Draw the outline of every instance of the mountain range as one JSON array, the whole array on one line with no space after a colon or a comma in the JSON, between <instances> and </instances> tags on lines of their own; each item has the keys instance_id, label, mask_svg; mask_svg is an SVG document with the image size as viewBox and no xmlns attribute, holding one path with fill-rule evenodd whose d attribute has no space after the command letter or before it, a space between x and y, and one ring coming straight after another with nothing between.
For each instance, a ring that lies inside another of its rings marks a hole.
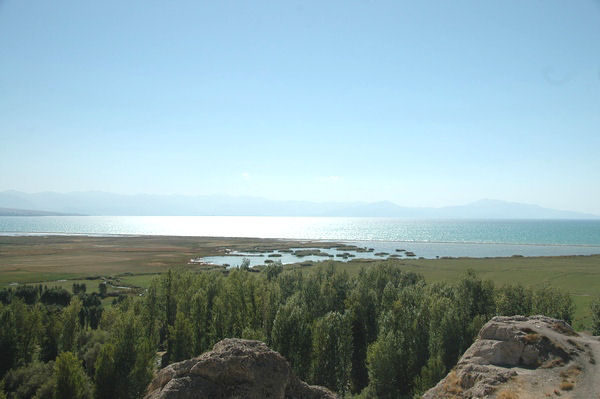
<instances>
[{"instance_id":1,"label":"mountain range","mask_svg":"<svg viewBox=\"0 0 600 399\"><path fill-rule=\"evenodd\" d=\"M0 207L0 216L84 216L80 214L71 214L58 212L46 211L35 210L25 209L20 209L8 208Z\"/></svg>"},{"instance_id":2,"label":"mountain range","mask_svg":"<svg viewBox=\"0 0 600 399\"><path fill-rule=\"evenodd\" d=\"M51 192L27 193L12 190L0 192L0 215L9 216L36 216L66 214L74 215L151 216L208 216L212 215L225 216L332 216L365 217L431 218L450 219L473 218L528 219L594 219L600 216L572 211L557 210L546 208L536 205L486 199L460 206L432 207L404 207L389 201L373 202L323 202L271 200L258 197L242 197L215 195L197 196L140 194L127 195L93 191L62 193Z\"/></svg>"}]
</instances>

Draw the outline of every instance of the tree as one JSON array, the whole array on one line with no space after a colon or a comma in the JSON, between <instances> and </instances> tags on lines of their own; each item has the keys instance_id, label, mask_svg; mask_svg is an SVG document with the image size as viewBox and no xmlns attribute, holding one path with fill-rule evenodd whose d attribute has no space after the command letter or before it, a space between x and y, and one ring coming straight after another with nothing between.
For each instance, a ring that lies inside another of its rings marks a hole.
<instances>
[{"instance_id":1,"label":"tree","mask_svg":"<svg viewBox=\"0 0 600 399\"><path fill-rule=\"evenodd\" d=\"M460 312L453 299L432 292L429 296L429 301L428 306L430 314L430 318L428 327L429 335L428 349L430 357L438 359L446 369L450 369L456 362L463 351L463 347L468 343L463 341L462 334L464 330L461 326ZM434 367L430 363L429 368Z\"/></svg>"},{"instance_id":2,"label":"tree","mask_svg":"<svg viewBox=\"0 0 600 399\"><path fill-rule=\"evenodd\" d=\"M182 312L178 312L176 318L175 325L170 327L169 328L168 344L167 355L170 362L175 362L187 359L193 356L194 342L193 344L194 335L192 325Z\"/></svg>"},{"instance_id":3,"label":"tree","mask_svg":"<svg viewBox=\"0 0 600 399\"><path fill-rule=\"evenodd\" d=\"M468 270L462 278L454 288L452 300L455 305L458 323L461 331L459 335L460 349L461 353L470 346L482 325L482 321L486 321L492 317L496 311L496 304L494 298L495 292L493 282L489 281L484 281L478 278L473 270Z\"/></svg>"},{"instance_id":4,"label":"tree","mask_svg":"<svg viewBox=\"0 0 600 399\"><path fill-rule=\"evenodd\" d=\"M90 381L77 357L72 352L62 352L57 358L54 366L56 383L55 388L54 399L86 399L91 398Z\"/></svg>"},{"instance_id":5,"label":"tree","mask_svg":"<svg viewBox=\"0 0 600 399\"><path fill-rule=\"evenodd\" d=\"M415 392L419 397L426 391L437 384L446 374L446 368L444 365L442 360L438 357L431 357L426 364L422 369L419 376L415 379Z\"/></svg>"},{"instance_id":6,"label":"tree","mask_svg":"<svg viewBox=\"0 0 600 399\"><path fill-rule=\"evenodd\" d=\"M78 297L74 297L70 304L62 311L62 317L63 323L60 341L60 351L74 351L77 337L81 330L80 315L82 308L82 302Z\"/></svg>"},{"instance_id":7,"label":"tree","mask_svg":"<svg viewBox=\"0 0 600 399\"><path fill-rule=\"evenodd\" d=\"M271 264L267 265L263 272L266 274L268 281L271 281L277 278L277 277L283 270L283 266L281 262L282 261L276 261Z\"/></svg>"},{"instance_id":8,"label":"tree","mask_svg":"<svg viewBox=\"0 0 600 399\"><path fill-rule=\"evenodd\" d=\"M210 337L209 331L212 323L214 299L217 293L217 286L213 277L214 273L208 273L201 277L203 282L201 287L193 296L191 301L192 305L191 315L193 330L195 335L194 339L195 345L195 353L201 353L208 349L212 343ZM150 297L146 298L149 302Z\"/></svg>"},{"instance_id":9,"label":"tree","mask_svg":"<svg viewBox=\"0 0 600 399\"><path fill-rule=\"evenodd\" d=\"M262 328L265 333L266 338L266 342L270 345L272 342L271 336L275 318L282 302L281 291L278 284L273 284L273 283L266 286L263 292L262 315Z\"/></svg>"},{"instance_id":10,"label":"tree","mask_svg":"<svg viewBox=\"0 0 600 399\"><path fill-rule=\"evenodd\" d=\"M164 307L165 315L164 319L165 323L162 327L161 336L161 343L165 339L168 333L169 327L174 325L175 321L177 308L177 304L175 299L175 295L173 287L173 273L171 269L169 269L163 280L164 302Z\"/></svg>"},{"instance_id":11,"label":"tree","mask_svg":"<svg viewBox=\"0 0 600 399\"><path fill-rule=\"evenodd\" d=\"M516 315L530 315L532 311L532 294L530 290L525 288L521 284L517 285L507 285L497 290L495 298L496 308L496 314L501 315L509 316Z\"/></svg>"},{"instance_id":12,"label":"tree","mask_svg":"<svg viewBox=\"0 0 600 399\"><path fill-rule=\"evenodd\" d=\"M592 316L592 334L595 335L600 335L600 296L596 296L593 300L590 305Z\"/></svg>"},{"instance_id":13,"label":"tree","mask_svg":"<svg viewBox=\"0 0 600 399\"><path fill-rule=\"evenodd\" d=\"M280 307L274 320L271 339L275 350L284 356L290 363L295 372L300 378L305 379L309 375L312 343L312 339L308 311L300 303L297 296L292 296L284 305Z\"/></svg>"},{"instance_id":14,"label":"tree","mask_svg":"<svg viewBox=\"0 0 600 399\"><path fill-rule=\"evenodd\" d=\"M37 340L40 335L41 329L41 312L40 305L28 306L19 300L15 300L10 306L14 308L15 324L17 332L18 347L18 361L23 364L28 363L32 360L37 344Z\"/></svg>"},{"instance_id":15,"label":"tree","mask_svg":"<svg viewBox=\"0 0 600 399\"><path fill-rule=\"evenodd\" d=\"M118 315L112 326L112 335L109 342L102 348L95 364L95 387L94 396L98 399L133 399L142 396L152 376L152 362L155 352L152 342L147 338L140 318L132 308Z\"/></svg>"},{"instance_id":16,"label":"tree","mask_svg":"<svg viewBox=\"0 0 600 399\"><path fill-rule=\"evenodd\" d=\"M14 292L11 288L2 288L4 289L0 289L0 303L7 305L11 303L13 298Z\"/></svg>"},{"instance_id":17,"label":"tree","mask_svg":"<svg viewBox=\"0 0 600 399\"><path fill-rule=\"evenodd\" d=\"M164 315L161 309L161 304L159 292L160 290L160 278L153 278L142 300L142 308L140 314L143 325L146 326L145 331L146 338L152 342L156 347L160 342L160 328L164 321L161 317Z\"/></svg>"},{"instance_id":18,"label":"tree","mask_svg":"<svg viewBox=\"0 0 600 399\"><path fill-rule=\"evenodd\" d=\"M367 357L368 361L369 379L369 388L374 396L383 399L394 399L399 398L397 360L402 355L399 351L399 345L395 336L391 331L380 336L373 344L369 346Z\"/></svg>"},{"instance_id":19,"label":"tree","mask_svg":"<svg viewBox=\"0 0 600 399\"><path fill-rule=\"evenodd\" d=\"M496 309L496 305L494 301L494 287L492 282L479 279L473 270L468 270L458 283L455 290L455 299L459 305L460 311L464 313L465 320L471 321L477 315L483 315L489 318L493 316Z\"/></svg>"},{"instance_id":20,"label":"tree","mask_svg":"<svg viewBox=\"0 0 600 399\"><path fill-rule=\"evenodd\" d=\"M532 314L540 314L566 321L567 323L571 323L574 312L574 304L570 295L557 289L546 286L537 290L533 293L532 306Z\"/></svg>"},{"instance_id":21,"label":"tree","mask_svg":"<svg viewBox=\"0 0 600 399\"><path fill-rule=\"evenodd\" d=\"M18 368L14 368L9 371L4 378L5 385L5 389L9 394L11 399L20 399L41 398L41 390L45 391L48 386L52 388L46 398L51 399L54 395L54 362L43 363L35 361Z\"/></svg>"},{"instance_id":22,"label":"tree","mask_svg":"<svg viewBox=\"0 0 600 399\"><path fill-rule=\"evenodd\" d=\"M30 305L36 303L39 297L39 293L38 289L34 286L28 285L21 285L16 288L14 296L20 299L25 303Z\"/></svg>"},{"instance_id":23,"label":"tree","mask_svg":"<svg viewBox=\"0 0 600 399\"><path fill-rule=\"evenodd\" d=\"M52 305L65 306L69 305L72 295L68 291L63 288L57 287L52 288L43 290L40 299L40 301L46 305Z\"/></svg>"},{"instance_id":24,"label":"tree","mask_svg":"<svg viewBox=\"0 0 600 399\"><path fill-rule=\"evenodd\" d=\"M77 283L73 283L72 288L73 294L76 294L74 295L85 293L87 288L85 283L80 283L82 284Z\"/></svg>"},{"instance_id":25,"label":"tree","mask_svg":"<svg viewBox=\"0 0 600 399\"><path fill-rule=\"evenodd\" d=\"M429 338L428 329L429 315L427 299L427 292L424 288L424 284L421 282L416 284L403 287L391 309L385 312L380 318L380 331L377 339L369 348L367 356L369 367L370 386L376 397L383 398L398 398L411 394L414 386L415 379L428 359L428 346Z\"/></svg>"},{"instance_id":26,"label":"tree","mask_svg":"<svg viewBox=\"0 0 600 399\"><path fill-rule=\"evenodd\" d=\"M93 329L97 328L103 311L101 302L99 296L94 293L92 294L87 294L83 293L79 295L82 302L82 308L79 315L82 326L88 326Z\"/></svg>"},{"instance_id":27,"label":"tree","mask_svg":"<svg viewBox=\"0 0 600 399\"><path fill-rule=\"evenodd\" d=\"M318 297L323 305L323 312L318 316L320 316L330 311L335 311L343 313L345 309L345 301L349 291L349 277L346 271L336 272L334 266L330 262L323 270L322 276L320 280L319 293Z\"/></svg>"},{"instance_id":28,"label":"tree","mask_svg":"<svg viewBox=\"0 0 600 399\"><path fill-rule=\"evenodd\" d=\"M0 380L4 375L4 374L16 364L18 353L18 344L16 322L14 313L12 307L0 305L0 325L2 326L0 329Z\"/></svg>"},{"instance_id":29,"label":"tree","mask_svg":"<svg viewBox=\"0 0 600 399\"><path fill-rule=\"evenodd\" d=\"M239 265L239 269L242 270L249 270L250 266L250 259L246 258L243 258L241 264Z\"/></svg>"},{"instance_id":30,"label":"tree","mask_svg":"<svg viewBox=\"0 0 600 399\"><path fill-rule=\"evenodd\" d=\"M351 391L354 393L359 393L368 385L367 352L368 345L376 339L377 335L376 311L375 296L372 290L370 290L366 279L366 273L364 269L360 271L355 287L351 291L347 300L347 308L350 314L352 337L352 344Z\"/></svg>"},{"instance_id":31,"label":"tree","mask_svg":"<svg viewBox=\"0 0 600 399\"><path fill-rule=\"evenodd\" d=\"M216 302L219 307L217 307L223 320L223 331L226 336L234 336L239 337L249 322L249 310L252 300L247 289L249 277L249 274L241 269L235 269L230 272L223 285L223 291Z\"/></svg>"},{"instance_id":32,"label":"tree","mask_svg":"<svg viewBox=\"0 0 600 399\"><path fill-rule=\"evenodd\" d=\"M100 282L98 286L99 294L102 298L106 297L107 293L107 283L105 282Z\"/></svg>"},{"instance_id":33,"label":"tree","mask_svg":"<svg viewBox=\"0 0 600 399\"><path fill-rule=\"evenodd\" d=\"M94 397L97 399L102 399L117 398L117 385L113 379L116 377L114 368L115 364L115 347L111 342L103 346L97 359L95 365L95 376Z\"/></svg>"},{"instance_id":34,"label":"tree","mask_svg":"<svg viewBox=\"0 0 600 399\"><path fill-rule=\"evenodd\" d=\"M348 391L349 385L351 367L352 347L352 338L350 326L350 314L343 315L337 312L330 312L323 317L316 321L313 330L313 337L312 382L319 385L323 385L343 395Z\"/></svg>"},{"instance_id":35,"label":"tree","mask_svg":"<svg viewBox=\"0 0 600 399\"><path fill-rule=\"evenodd\" d=\"M60 312L55 309L47 308L42 317L42 328L39 339L40 345L40 360L47 362L55 359L58 355L60 338L62 329L61 316Z\"/></svg>"}]
</instances>

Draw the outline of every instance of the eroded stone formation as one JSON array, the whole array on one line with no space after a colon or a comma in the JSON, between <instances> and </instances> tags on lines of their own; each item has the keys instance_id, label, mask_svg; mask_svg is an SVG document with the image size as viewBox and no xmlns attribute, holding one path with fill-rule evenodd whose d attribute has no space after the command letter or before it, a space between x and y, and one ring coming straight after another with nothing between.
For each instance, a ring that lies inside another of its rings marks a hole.
<instances>
[{"instance_id":1,"label":"eroded stone formation","mask_svg":"<svg viewBox=\"0 0 600 399\"><path fill-rule=\"evenodd\" d=\"M308 385L295 376L285 358L259 341L236 339L225 339L216 344L212 350L196 358L172 364L160 370L150 385L145 399L202 399L206 398L241 399L277 398L298 399L331 399L336 397L332 392L322 387Z\"/></svg>"},{"instance_id":2,"label":"eroded stone formation","mask_svg":"<svg viewBox=\"0 0 600 399\"><path fill-rule=\"evenodd\" d=\"M600 371L595 362L595 356L600 350L600 343L597 338L578 334L564 321L542 316L525 317L521 316L495 317L482 328L475 342L463 355L454 369L439 383L424 395L422 399L465 398L538 398L563 396L573 398L586 398L596 397L600 391Z\"/></svg>"}]
</instances>

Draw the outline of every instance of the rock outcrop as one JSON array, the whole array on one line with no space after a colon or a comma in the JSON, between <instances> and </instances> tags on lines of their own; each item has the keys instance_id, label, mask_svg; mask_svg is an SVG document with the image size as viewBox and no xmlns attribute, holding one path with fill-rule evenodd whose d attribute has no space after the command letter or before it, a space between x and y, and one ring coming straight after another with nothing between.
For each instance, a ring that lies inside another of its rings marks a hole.
<instances>
[{"instance_id":1,"label":"rock outcrop","mask_svg":"<svg viewBox=\"0 0 600 399\"><path fill-rule=\"evenodd\" d=\"M569 398L600 398L600 369L596 364L596 360L600 354L600 343L597 338L579 334L563 321L543 316L513 316L511 317L495 317L483 326L475 342L463 355L454 369L441 381L424 395L422 399L465 398L478 398L519 399L556 397Z\"/></svg>"},{"instance_id":2,"label":"rock outcrop","mask_svg":"<svg viewBox=\"0 0 600 399\"><path fill-rule=\"evenodd\" d=\"M308 385L295 376L285 358L259 341L236 339L226 339L215 344L212 351L207 352L196 358L172 364L160 370L149 386L145 399L202 399L206 398L217 399L255 399L263 398L300 399L332 399L336 397L332 392L322 387Z\"/></svg>"}]
</instances>

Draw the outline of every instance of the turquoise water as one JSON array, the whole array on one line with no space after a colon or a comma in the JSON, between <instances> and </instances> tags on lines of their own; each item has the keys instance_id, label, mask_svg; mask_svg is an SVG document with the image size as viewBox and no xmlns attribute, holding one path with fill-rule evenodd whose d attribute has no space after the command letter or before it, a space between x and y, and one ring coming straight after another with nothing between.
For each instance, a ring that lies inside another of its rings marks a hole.
<instances>
[{"instance_id":1,"label":"turquoise water","mask_svg":"<svg viewBox=\"0 0 600 399\"><path fill-rule=\"evenodd\" d=\"M351 240L409 241L430 242L464 242L487 243L587 245L600 245L600 220L410 220L390 218L296 217L231 217L209 216L175 217L136 217L74 216L48 217L0 217L0 233L39 233L111 235L115 234L148 235L211 236Z\"/></svg>"},{"instance_id":2,"label":"turquoise water","mask_svg":"<svg viewBox=\"0 0 600 399\"><path fill-rule=\"evenodd\" d=\"M231 217L209 216L174 217L127 217L75 216L49 217L0 217L0 234L77 234L100 235L167 235L280 238L311 240L331 240L363 242L367 246L388 252L398 247L396 242L407 242L403 247L425 257L446 256L509 256L517 254L528 256L549 255L570 255L600 253L600 220L412 220L388 218L300 217Z\"/></svg>"}]
</instances>

